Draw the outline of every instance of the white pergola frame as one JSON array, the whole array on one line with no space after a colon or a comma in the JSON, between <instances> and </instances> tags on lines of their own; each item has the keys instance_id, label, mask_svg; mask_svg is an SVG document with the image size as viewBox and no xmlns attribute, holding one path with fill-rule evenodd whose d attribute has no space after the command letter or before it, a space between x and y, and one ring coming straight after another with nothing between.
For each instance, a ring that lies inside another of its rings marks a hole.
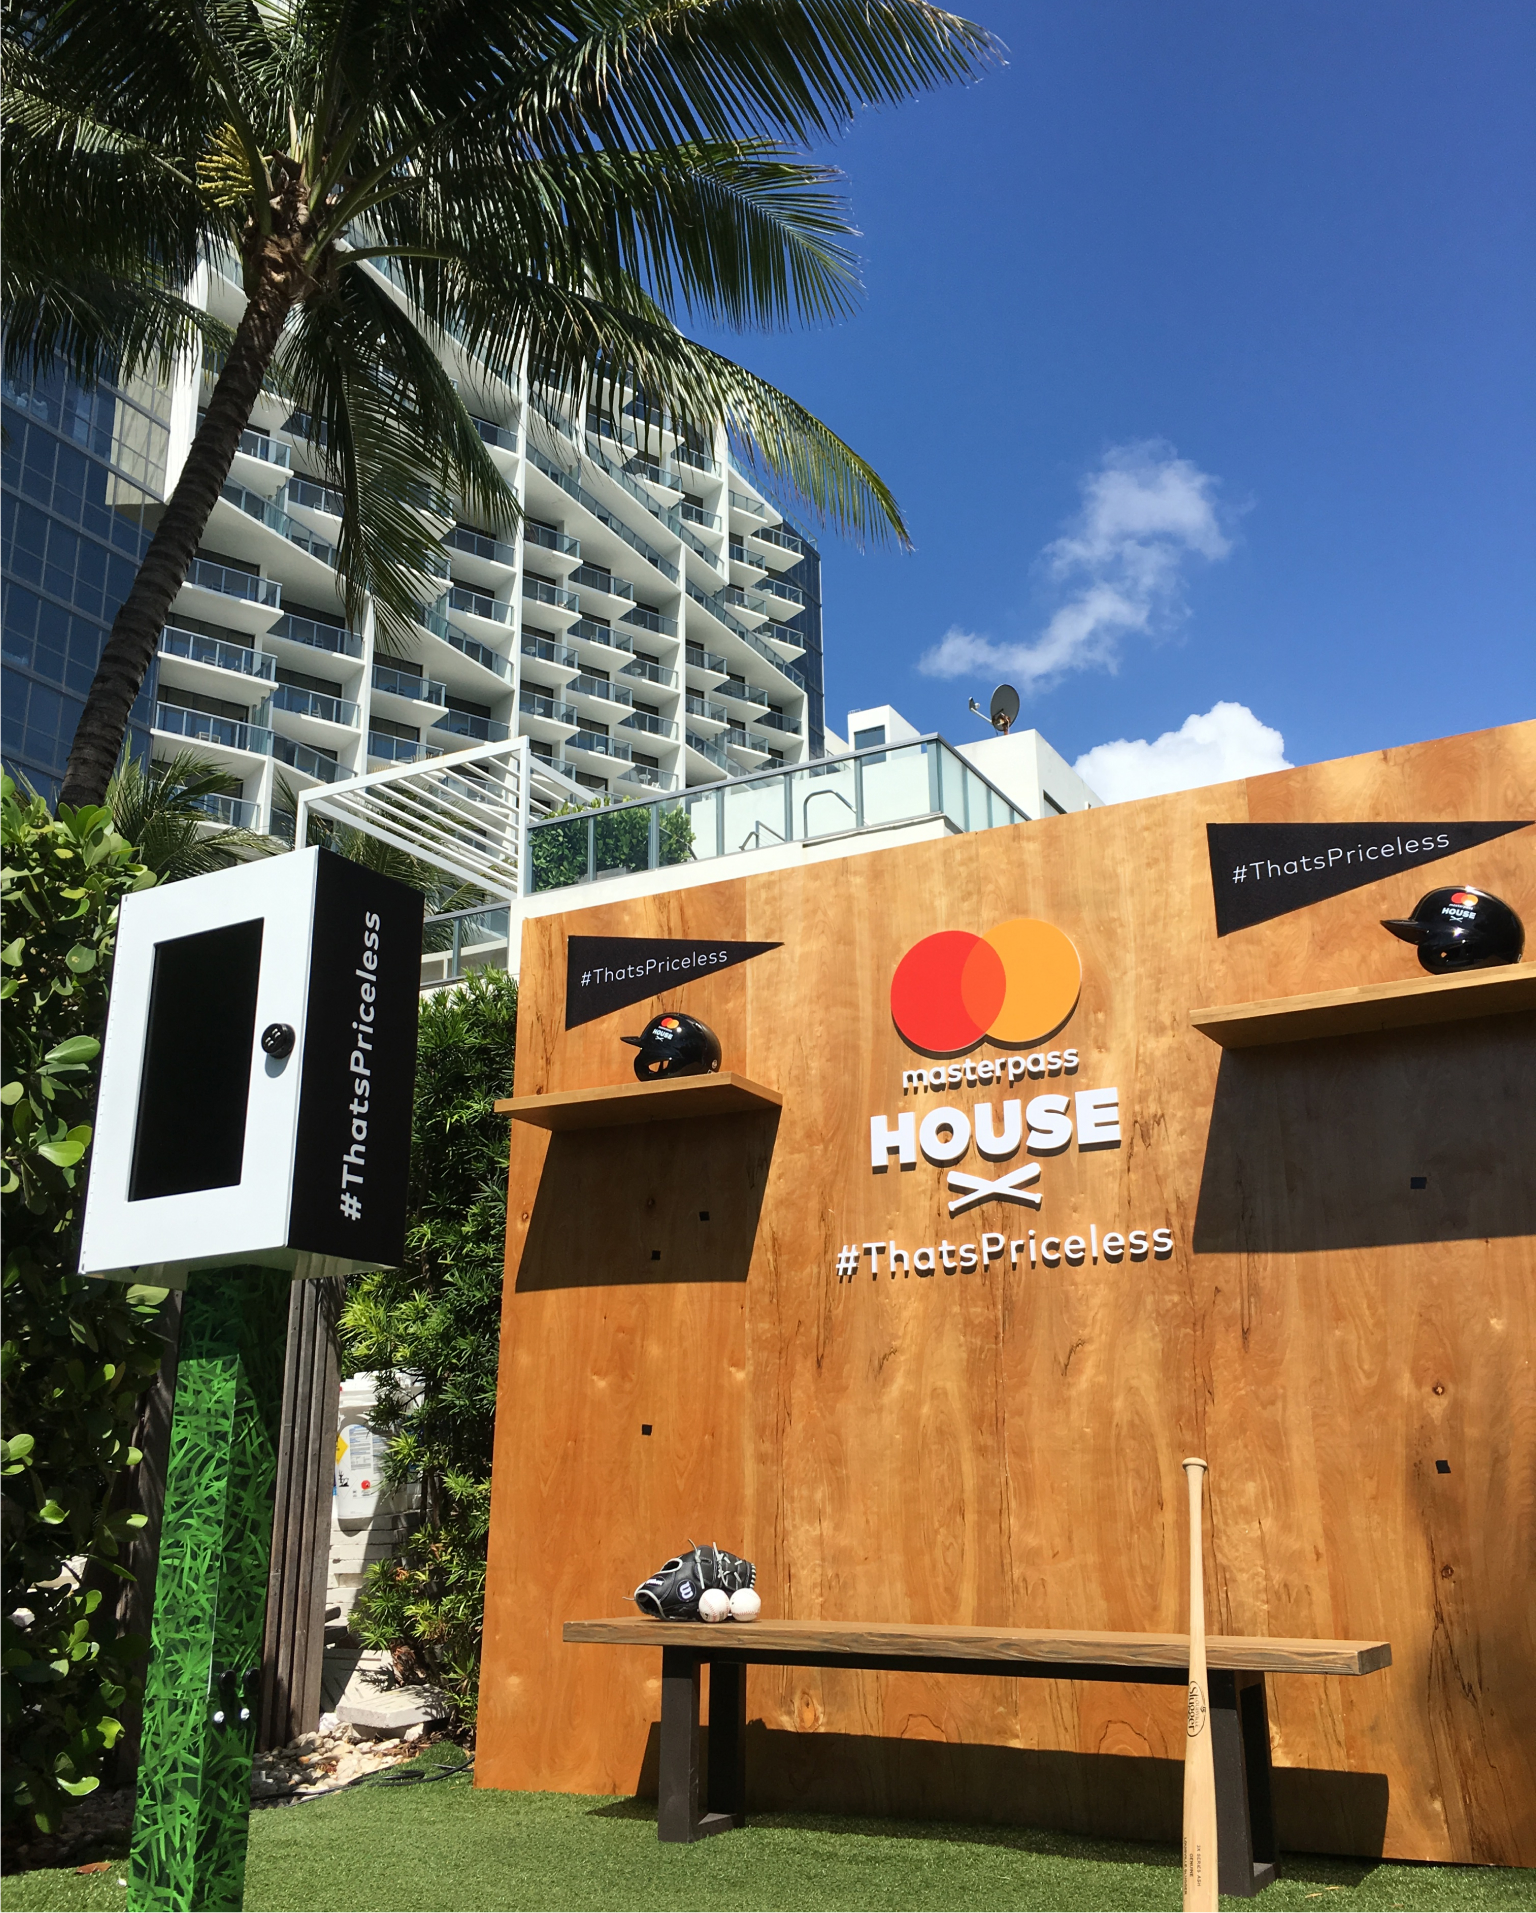
<instances>
[{"instance_id":1,"label":"white pergola frame","mask_svg":"<svg viewBox=\"0 0 1536 1913\"><path fill-rule=\"evenodd\" d=\"M310 814L365 833L486 892L491 897L514 905L522 895L527 853L527 831L530 818L568 803L587 804L592 794L532 756L527 737L518 737L395 766L299 793L294 841L305 844Z\"/></svg>"}]
</instances>

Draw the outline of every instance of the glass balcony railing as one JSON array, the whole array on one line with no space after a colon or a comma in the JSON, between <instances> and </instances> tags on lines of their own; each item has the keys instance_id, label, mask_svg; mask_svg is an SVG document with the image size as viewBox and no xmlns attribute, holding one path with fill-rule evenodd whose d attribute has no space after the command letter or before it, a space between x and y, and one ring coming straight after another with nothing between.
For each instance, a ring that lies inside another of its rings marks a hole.
<instances>
[{"instance_id":1,"label":"glass balcony railing","mask_svg":"<svg viewBox=\"0 0 1536 1913\"><path fill-rule=\"evenodd\" d=\"M742 680L728 677L725 682L715 687L715 695L720 698L732 700L767 709L770 700L767 692Z\"/></svg>"},{"instance_id":2,"label":"glass balcony railing","mask_svg":"<svg viewBox=\"0 0 1536 1913\"><path fill-rule=\"evenodd\" d=\"M162 657L181 658L268 681L274 680L276 661L274 656L168 624L162 630L159 652Z\"/></svg>"},{"instance_id":3,"label":"glass balcony railing","mask_svg":"<svg viewBox=\"0 0 1536 1913\"><path fill-rule=\"evenodd\" d=\"M243 571L208 558L194 558L188 569L186 583L236 599L275 609L281 603L281 585L276 581Z\"/></svg>"},{"instance_id":4,"label":"glass balcony railing","mask_svg":"<svg viewBox=\"0 0 1536 1913\"><path fill-rule=\"evenodd\" d=\"M516 430L471 414L472 422L483 442L495 449L515 453L517 446L517 435Z\"/></svg>"},{"instance_id":5,"label":"glass balcony railing","mask_svg":"<svg viewBox=\"0 0 1536 1913\"><path fill-rule=\"evenodd\" d=\"M519 708L521 712L574 728L580 723L579 715L575 708L552 696L525 689L519 693Z\"/></svg>"},{"instance_id":6,"label":"glass balcony railing","mask_svg":"<svg viewBox=\"0 0 1536 1913\"><path fill-rule=\"evenodd\" d=\"M752 528L750 536L789 552L796 554L802 554L805 546L800 538L778 527L761 526Z\"/></svg>"},{"instance_id":7,"label":"glass balcony railing","mask_svg":"<svg viewBox=\"0 0 1536 1913\"><path fill-rule=\"evenodd\" d=\"M677 787L677 778L670 773L661 771L658 767L636 763L620 774L616 781L620 784L632 785L669 791Z\"/></svg>"},{"instance_id":8,"label":"glass balcony railing","mask_svg":"<svg viewBox=\"0 0 1536 1913\"><path fill-rule=\"evenodd\" d=\"M525 544L579 559L581 554L580 541L543 525L524 520L522 532Z\"/></svg>"},{"instance_id":9,"label":"glass balcony railing","mask_svg":"<svg viewBox=\"0 0 1536 1913\"><path fill-rule=\"evenodd\" d=\"M728 556L733 561L760 570L766 569L766 560L759 554L748 549L745 545L733 540L728 543Z\"/></svg>"},{"instance_id":10,"label":"glass balcony railing","mask_svg":"<svg viewBox=\"0 0 1536 1913\"><path fill-rule=\"evenodd\" d=\"M626 653L632 652L632 643L626 635L605 624L600 624L593 620L582 619L571 627L568 634L573 639Z\"/></svg>"},{"instance_id":11,"label":"glass balcony railing","mask_svg":"<svg viewBox=\"0 0 1536 1913\"><path fill-rule=\"evenodd\" d=\"M335 758L310 746L274 733L270 752L276 760L323 782L332 782L347 775Z\"/></svg>"},{"instance_id":12,"label":"glass balcony railing","mask_svg":"<svg viewBox=\"0 0 1536 1913\"><path fill-rule=\"evenodd\" d=\"M303 477L295 477L289 481L284 494L285 501L338 518L343 516L344 503L342 494L333 488Z\"/></svg>"},{"instance_id":13,"label":"glass balcony railing","mask_svg":"<svg viewBox=\"0 0 1536 1913\"><path fill-rule=\"evenodd\" d=\"M801 727L799 723L791 721L782 713L769 711L755 717L752 722L760 728L769 729L789 735L801 736Z\"/></svg>"},{"instance_id":14,"label":"glass balcony railing","mask_svg":"<svg viewBox=\"0 0 1536 1913\"><path fill-rule=\"evenodd\" d=\"M622 668L621 675L639 679L664 687L675 688L678 682L677 671L646 660L637 659Z\"/></svg>"},{"instance_id":15,"label":"glass balcony railing","mask_svg":"<svg viewBox=\"0 0 1536 1913\"><path fill-rule=\"evenodd\" d=\"M749 513L760 518L766 518L768 508L762 501L748 495L730 491L729 500L732 507Z\"/></svg>"},{"instance_id":16,"label":"glass balcony railing","mask_svg":"<svg viewBox=\"0 0 1536 1913\"><path fill-rule=\"evenodd\" d=\"M631 747L626 743L611 736L578 728L575 735L566 740L566 750L582 750L596 755L615 758L628 762L631 757Z\"/></svg>"},{"instance_id":17,"label":"glass balcony railing","mask_svg":"<svg viewBox=\"0 0 1536 1913\"><path fill-rule=\"evenodd\" d=\"M685 732L685 740L688 747L696 752L718 768L726 776L733 776L738 768L723 750L715 742L688 728Z\"/></svg>"},{"instance_id":18,"label":"glass balcony railing","mask_svg":"<svg viewBox=\"0 0 1536 1913\"><path fill-rule=\"evenodd\" d=\"M456 524L443 541L449 549L509 567L514 566L516 560L515 547L463 524Z\"/></svg>"},{"instance_id":19,"label":"glass balcony railing","mask_svg":"<svg viewBox=\"0 0 1536 1913\"><path fill-rule=\"evenodd\" d=\"M530 634L525 630L520 643L520 649L523 655L555 666L571 669L579 668L578 654L568 646Z\"/></svg>"},{"instance_id":20,"label":"glass balcony railing","mask_svg":"<svg viewBox=\"0 0 1536 1913\"><path fill-rule=\"evenodd\" d=\"M241 721L157 701L153 728L160 731L238 750L265 755L271 752L273 734L270 730Z\"/></svg>"},{"instance_id":21,"label":"glass balcony railing","mask_svg":"<svg viewBox=\"0 0 1536 1913\"><path fill-rule=\"evenodd\" d=\"M499 677L510 682L515 674L511 661L478 641L460 633L451 626L447 626L439 635L454 649Z\"/></svg>"},{"instance_id":22,"label":"glass balcony railing","mask_svg":"<svg viewBox=\"0 0 1536 1913\"><path fill-rule=\"evenodd\" d=\"M626 600L633 600L633 587L601 567L584 563L571 574L569 582L575 586L588 588L606 595Z\"/></svg>"},{"instance_id":23,"label":"glass balcony railing","mask_svg":"<svg viewBox=\"0 0 1536 1913\"><path fill-rule=\"evenodd\" d=\"M375 663L372 673L372 682L374 690L432 705L445 705L447 694L447 685L435 680L404 671L390 665Z\"/></svg>"},{"instance_id":24,"label":"glass balcony railing","mask_svg":"<svg viewBox=\"0 0 1536 1913\"><path fill-rule=\"evenodd\" d=\"M598 678L584 673L577 676L567 688L567 694L577 693L596 699L626 706L632 704L632 693L628 687L615 684L607 678Z\"/></svg>"},{"instance_id":25,"label":"glass balcony railing","mask_svg":"<svg viewBox=\"0 0 1536 1913\"><path fill-rule=\"evenodd\" d=\"M279 684L272 696L273 708L339 725L356 726L359 721L359 705L354 702L292 685Z\"/></svg>"},{"instance_id":26,"label":"glass balcony railing","mask_svg":"<svg viewBox=\"0 0 1536 1913\"><path fill-rule=\"evenodd\" d=\"M725 706L694 693L687 693L684 700L687 715L725 724L731 723L731 714Z\"/></svg>"},{"instance_id":27,"label":"glass balcony railing","mask_svg":"<svg viewBox=\"0 0 1536 1913\"><path fill-rule=\"evenodd\" d=\"M636 870L654 869L795 842L941 818L961 832L1025 822L1025 815L940 738L930 735L913 743L875 748L812 763L762 771L652 799L543 819L529 827L527 889L538 892ZM697 749L704 741L689 732L688 745Z\"/></svg>"},{"instance_id":28,"label":"glass balcony railing","mask_svg":"<svg viewBox=\"0 0 1536 1913\"><path fill-rule=\"evenodd\" d=\"M623 468L626 473L643 479L661 489L678 492L683 491L682 481L674 474L667 471L655 461L641 456L637 456L627 460Z\"/></svg>"},{"instance_id":29,"label":"glass balcony railing","mask_svg":"<svg viewBox=\"0 0 1536 1913\"><path fill-rule=\"evenodd\" d=\"M445 733L473 742L503 742L511 735L509 726L501 721L450 709L432 726L434 735Z\"/></svg>"},{"instance_id":30,"label":"glass balcony railing","mask_svg":"<svg viewBox=\"0 0 1536 1913\"><path fill-rule=\"evenodd\" d=\"M360 636L347 628L289 613L278 620L268 635L305 645L315 649L356 658L362 657L363 642Z\"/></svg>"},{"instance_id":31,"label":"glass balcony railing","mask_svg":"<svg viewBox=\"0 0 1536 1913\"><path fill-rule=\"evenodd\" d=\"M238 486L226 484L221 489L221 496L243 512L276 532L292 544L334 569L336 560L335 548L314 536L276 503Z\"/></svg>"},{"instance_id":32,"label":"glass balcony railing","mask_svg":"<svg viewBox=\"0 0 1536 1913\"><path fill-rule=\"evenodd\" d=\"M254 802L230 795L209 792L193 796L184 794L180 801L204 814L213 822L230 827L251 830L255 828L258 807Z\"/></svg>"},{"instance_id":33,"label":"glass balcony railing","mask_svg":"<svg viewBox=\"0 0 1536 1913\"><path fill-rule=\"evenodd\" d=\"M636 711L620 721L622 728L630 729L667 739L676 739L680 732L676 722L650 713Z\"/></svg>"},{"instance_id":34,"label":"glass balcony railing","mask_svg":"<svg viewBox=\"0 0 1536 1913\"><path fill-rule=\"evenodd\" d=\"M675 636L677 632L677 622L645 606L638 606L623 615L621 621L628 625L665 636Z\"/></svg>"},{"instance_id":35,"label":"glass balcony railing","mask_svg":"<svg viewBox=\"0 0 1536 1913\"><path fill-rule=\"evenodd\" d=\"M509 911L506 906L465 910L428 917L423 924L423 982L447 982L456 980L474 968L490 963L499 968L505 967L509 933Z\"/></svg>"},{"instance_id":36,"label":"glass balcony railing","mask_svg":"<svg viewBox=\"0 0 1536 1913\"><path fill-rule=\"evenodd\" d=\"M553 607L579 612L580 602L577 594L544 581L524 576L522 591L525 599Z\"/></svg>"},{"instance_id":37,"label":"glass balcony railing","mask_svg":"<svg viewBox=\"0 0 1536 1913\"><path fill-rule=\"evenodd\" d=\"M687 665L725 677L729 670L728 662L723 655L711 652L702 647L690 643L685 646L685 661Z\"/></svg>"},{"instance_id":38,"label":"glass balcony railing","mask_svg":"<svg viewBox=\"0 0 1536 1913\"><path fill-rule=\"evenodd\" d=\"M291 469L291 451L289 447L263 434L247 429L242 431L239 444L239 451L282 469Z\"/></svg>"},{"instance_id":39,"label":"glass balcony railing","mask_svg":"<svg viewBox=\"0 0 1536 1913\"><path fill-rule=\"evenodd\" d=\"M402 739L370 730L367 743L368 755L391 762L409 762L433 758L443 754L443 747L426 744L418 740Z\"/></svg>"},{"instance_id":40,"label":"glass balcony railing","mask_svg":"<svg viewBox=\"0 0 1536 1913\"><path fill-rule=\"evenodd\" d=\"M677 508L682 518L687 522L700 525L708 529L717 530L721 529L721 520L718 514L713 513L703 508L684 501Z\"/></svg>"}]
</instances>

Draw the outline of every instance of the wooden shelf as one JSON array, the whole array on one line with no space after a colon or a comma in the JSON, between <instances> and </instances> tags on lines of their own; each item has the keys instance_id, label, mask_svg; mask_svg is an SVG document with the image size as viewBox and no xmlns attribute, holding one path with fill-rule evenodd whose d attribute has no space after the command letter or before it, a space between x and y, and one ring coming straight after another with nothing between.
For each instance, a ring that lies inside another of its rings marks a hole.
<instances>
[{"instance_id":1,"label":"wooden shelf","mask_svg":"<svg viewBox=\"0 0 1536 1913\"><path fill-rule=\"evenodd\" d=\"M1359 1034L1536 1010L1536 964L1521 963L1444 978L1430 977L1192 1011L1191 1025L1224 1048L1245 1048L1325 1037Z\"/></svg>"},{"instance_id":2,"label":"wooden shelf","mask_svg":"<svg viewBox=\"0 0 1536 1913\"><path fill-rule=\"evenodd\" d=\"M782 1095L732 1072L643 1084L639 1082L500 1100L494 1105L496 1112L550 1131L568 1131L776 1109L782 1105Z\"/></svg>"}]
</instances>

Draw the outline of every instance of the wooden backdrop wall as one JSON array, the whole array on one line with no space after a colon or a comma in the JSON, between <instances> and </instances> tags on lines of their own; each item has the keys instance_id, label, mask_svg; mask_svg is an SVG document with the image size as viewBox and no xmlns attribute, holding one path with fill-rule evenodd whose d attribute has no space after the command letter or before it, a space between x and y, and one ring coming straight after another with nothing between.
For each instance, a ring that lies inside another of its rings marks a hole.
<instances>
[{"instance_id":1,"label":"wooden backdrop wall","mask_svg":"<svg viewBox=\"0 0 1536 1913\"><path fill-rule=\"evenodd\" d=\"M749 1554L771 1616L1169 1630L1185 1625L1182 1456L1208 1456L1210 1625L1239 1633L1389 1638L1395 1664L1369 1680L1271 1680L1281 1838L1293 1848L1536 1865L1536 1382L1534 1020L1529 1016L1227 1054L1189 1027L1192 1008L1416 976L1412 952L1377 927L1438 883L1479 883L1512 901L1536 932L1536 831L1527 830L1217 940L1205 822L1492 819L1536 817L1536 726L1526 725L535 921L525 930L516 1083L519 1095L627 1081L632 1054L617 1042L666 1002L699 1014L721 1034L726 1066L783 1091L783 1114L556 1136L514 1124L478 1783L615 1794L643 1790L655 1756L659 1655L560 1644L564 1620L626 1612L634 1585L692 1536ZM1167 1689L754 1668L748 1689L753 1802L1058 1825L1178 1838L1181 1698ZM1058 1043L1083 1052L1076 1086L1120 1086L1124 1146L1047 1160L1040 1213L992 1204L950 1221L940 1172L870 1174L869 1116L900 1112L902 1071L918 1063L890 1023L893 966L921 935L1040 916L1066 929L1084 959L1083 996ZM1173 1229L1169 1259L902 1279L837 1280L843 1243L977 1241L983 1228L1085 1233L1089 1225ZM782 940L782 950L566 1033L564 944L569 933Z\"/></svg>"}]
</instances>

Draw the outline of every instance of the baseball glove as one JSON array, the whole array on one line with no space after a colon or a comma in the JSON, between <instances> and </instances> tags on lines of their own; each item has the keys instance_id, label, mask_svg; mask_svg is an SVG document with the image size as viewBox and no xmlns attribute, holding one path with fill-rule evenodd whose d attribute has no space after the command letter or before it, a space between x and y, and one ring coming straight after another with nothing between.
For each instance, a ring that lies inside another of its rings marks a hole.
<instances>
[{"instance_id":1,"label":"baseball glove","mask_svg":"<svg viewBox=\"0 0 1536 1913\"><path fill-rule=\"evenodd\" d=\"M670 1560L636 1589L633 1597L643 1613L652 1618L667 1620L697 1620L700 1597L709 1588L719 1588L728 1595L755 1585L755 1565L712 1544L703 1548L691 1543L689 1553Z\"/></svg>"}]
</instances>

